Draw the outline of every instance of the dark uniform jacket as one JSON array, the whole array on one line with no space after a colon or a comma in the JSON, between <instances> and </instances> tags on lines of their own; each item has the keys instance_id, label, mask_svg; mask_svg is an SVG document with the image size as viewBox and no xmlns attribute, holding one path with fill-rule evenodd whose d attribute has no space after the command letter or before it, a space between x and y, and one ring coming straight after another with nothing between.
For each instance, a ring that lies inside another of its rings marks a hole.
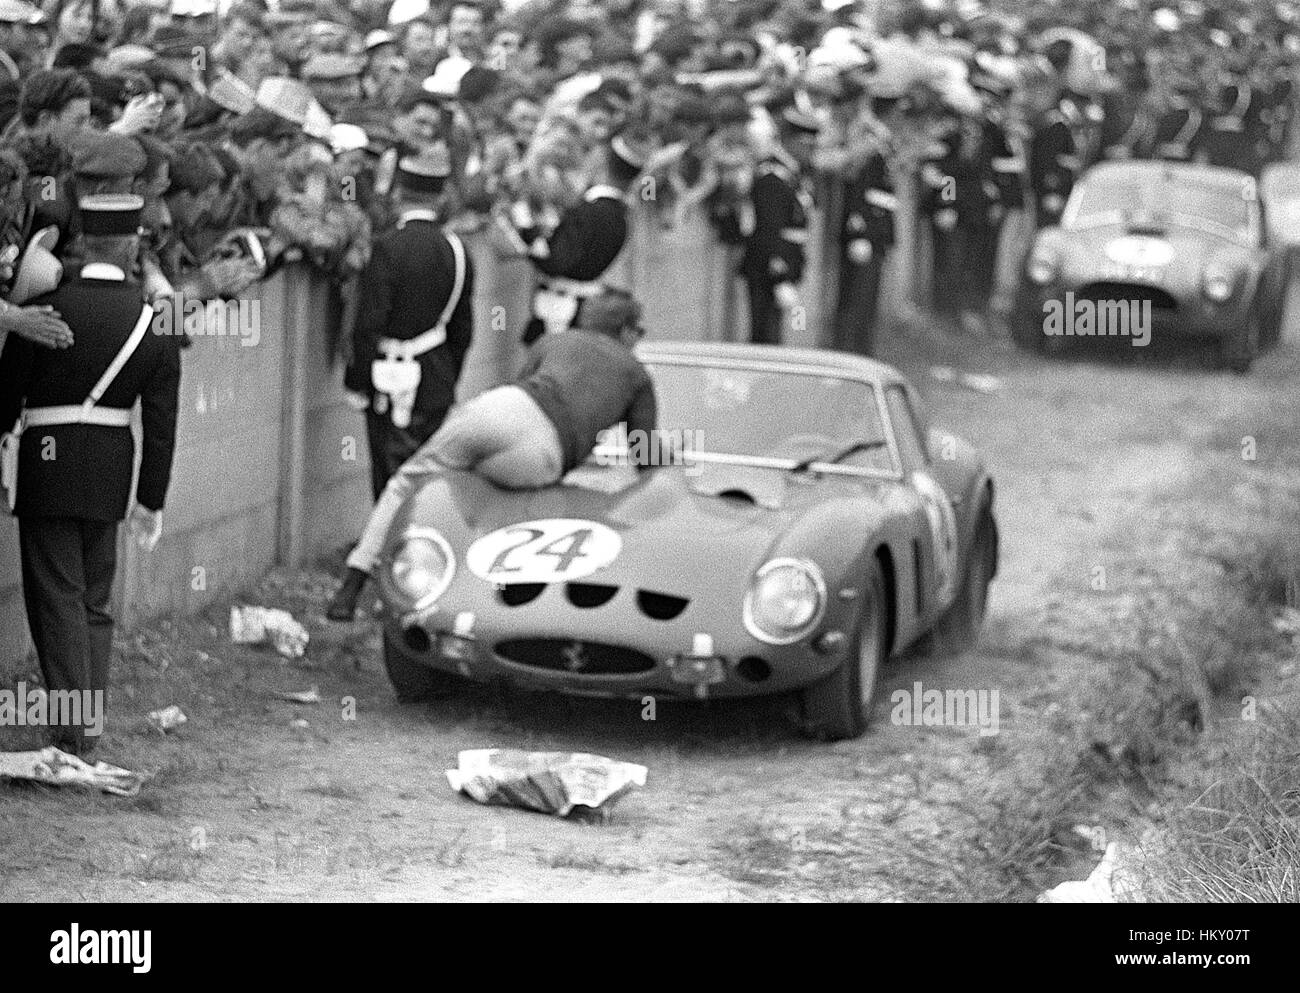
<instances>
[{"instance_id":1,"label":"dark uniform jacket","mask_svg":"<svg viewBox=\"0 0 1300 993\"><path fill-rule=\"evenodd\" d=\"M628 234L628 209L621 193L613 187L596 186L587 191L582 201L564 211L558 224L546 241L546 252L529 256L533 264L543 276L558 277L584 282L598 280L614 262L622 250ZM520 232L526 241L532 242L531 232Z\"/></svg>"},{"instance_id":2,"label":"dark uniform jacket","mask_svg":"<svg viewBox=\"0 0 1300 993\"><path fill-rule=\"evenodd\" d=\"M141 286L124 280L77 277L32 303L54 306L73 331L76 343L66 349L49 349L9 334L0 357L0 421L8 430L22 408L81 405L123 346L139 319L143 303ZM27 427L21 441L16 515L20 517L71 517L108 522L122 520L128 510L135 455L134 435L129 428L76 424ZM150 511L162 509L171 474L177 420L180 367L176 338L157 335L150 329L101 399L98 407L131 409L139 398L142 406L142 450L136 501Z\"/></svg>"},{"instance_id":3,"label":"dark uniform jacket","mask_svg":"<svg viewBox=\"0 0 1300 993\"><path fill-rule=\"evenodd\" d=\"M360 301L353 334L353 360L344 374L347 389L373 397L371 362L384 356L377 345L382 337L408 341L435 327L450 299L455 277L455 257L449 240L433 220L409 219L376 240L370 260L360 279ZM415 359L423 368L414 408L429 416L448 410L454 401L456 386L472 336L473 264L466 247L466 274L460 298L447 324L445 342Z\"/></svg>"},{"instance_id":4,"label":"dark uniform jacket","mask_svg":"<svg viewBox=\"0 0 1300 993\"><path fill-rule=\"evenodd\" d=\"M1006 210L1021 205L1021 165L1010 147L1005 131L996 122L985 120L977 135L962 129L937 142L926 159L922 171L923 184L922 207L942 228L949 229L959 223L969 226L985 226L996 222Z\"/></svg>"},{"instance_id":5,"label":"dark uniform jacket","mask_svg":"<svg viewBox=\"0 0 1300 993\"><path fill-rule=\"evenodd\" d=\"M808 201L799 177L788 163L776 158L768 158L759 163L750 192L752 207L752 230L744 233L744 249L740 267L742 275L751 280L798 283L802 278L805 265L805 248L808 238Z\"/></svg>"},{"instance_id":6,"label":"dark uniform jacket","mask_svg":"<svg viewBox=\"0 0 1300 993\"><path fill-rule=\"evenodd\" d=\"M1051 214L1058 215L1083 165L1078 135L1070 117L1062 109L1058 108L1046 114L1033 130L1029 150L1029 172L1030 186L1041 208Z\"/></svg>"},{"instance_id":7,"label":"dark uniform jacket","mask_svg":"<svg viewBox=\"0 0 1300 993\"><path fill-rule=\"evenodd\" d=\"M892 183L885 160L881 154L874 152L845 183L844 196L844 219L841 229L841 245L846 251L854 241L864 240L870 243L873 255L883 252L893 245L895 237L895 212L897 204Z\"/></svg>"}]
</instances>

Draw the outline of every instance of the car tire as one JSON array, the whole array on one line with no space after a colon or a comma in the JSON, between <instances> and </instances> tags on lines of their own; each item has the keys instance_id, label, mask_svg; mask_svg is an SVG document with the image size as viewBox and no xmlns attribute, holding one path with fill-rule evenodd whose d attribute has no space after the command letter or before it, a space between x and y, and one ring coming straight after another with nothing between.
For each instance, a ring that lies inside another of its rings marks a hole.
<instances>
[{"instance_id":1,"label":"car tire","mask_svg":"<svg viewBox=\"0 0 1300 993\"><path fill-rule=\"evenodd\" d=\"M862 604L852 640L855 650L834 673L801 691L802 730L810 737L826 741L837 741L859 737L866 730L872 711L879 673L887 657L887 595L881 564L873 558L864 589Z\"/></svg>"},{"instance_id":2,"label":"car tire","mask_svg":"<svg viewBox=\"0 0 1300 993\"><path fill-rule=\"evenodd\" d=\"M1261 341L1260 318L1257 310L1252 310L1242 328L1220 342L1220 362L1223 367L1237 374L1244 374L1248 372L1260 349Z\"/></svg>"},{"instance_id":3,"label":"car tire","mask_svg":"<svg viewBox=\"0 0 1300 993\"><path fill-rule=\"evenodd\" d=\"M385 668L390 682L400 703L414 703L449 696L454 689L454 677L416 662L407 657L400 646L394 643L386 631L383 640L383 655Z\"/></svg>"},{"instance_id":4,"label":"car tire","mask_svg":"<svg viewBox=\"0 0 1300 993\"><path fill-rule=\"evenodd\" d=\"M929 643L934 650L955 655L974 646L982 628L987 609L988 590L996 569L997 543L996 524L986 504L980 511L960 587L954 600L931 633Z\"/></svg>"}]
</instances>

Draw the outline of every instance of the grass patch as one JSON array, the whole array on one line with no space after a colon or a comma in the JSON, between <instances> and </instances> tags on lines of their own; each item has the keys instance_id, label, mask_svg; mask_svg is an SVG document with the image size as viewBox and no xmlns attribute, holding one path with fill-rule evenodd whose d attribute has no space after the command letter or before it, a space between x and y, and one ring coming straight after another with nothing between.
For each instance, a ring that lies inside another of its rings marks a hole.
<instances>
[{"instance_id":1,"label":"grass patch","mask_svg":"<svg viewBox=\"0 0 1300 993\"><path fill-rule=\"evenodd\" d=\"M1242 731L1228 749L1229 766L1205 783L1203 790L1172 817L1159 844L1147 860L1140 884L1149 899L1164 902L1233 902L1300 903L1300 715L1285 712L1269 714L1249 731Z\"/></svg>"}]
</instances>

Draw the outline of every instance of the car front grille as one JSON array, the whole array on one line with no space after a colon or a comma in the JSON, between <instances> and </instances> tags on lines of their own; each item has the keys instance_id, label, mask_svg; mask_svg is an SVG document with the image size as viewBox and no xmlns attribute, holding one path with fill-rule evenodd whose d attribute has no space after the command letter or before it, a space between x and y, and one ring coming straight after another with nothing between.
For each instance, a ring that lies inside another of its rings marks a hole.
<instances>
[{"instance_id":1,"label":"car front grille","mask_svg":"<svg viewBox=\"0 0 1300 993\"><path fill-rule=\"evenodd\" d=\"M637 607L644 616L661 621L673 620L682 614L690 603L690 598L638 588L635 593ZM569 603L576 608L584 610L602 607L614 600L621 588L615 585L581 582L565 583L564 594ZM548 587L546 583L522 583L497 586L496 595L499 602L508 607L521 607L536 601Z\"/></svg>"},{"instance_id":2,"label":"car front grille","mask_svg":"<svg viewBox=\"0 0 1300 993\"><path fill-rule=\"evenodd\" d=\"M656 665L655 659L639 651L622 646L580 640L552 638L527 638L499 641L495 647L495 654L504 661L527 667L586 675L624 675L652 671Z\"/></svg>"},{"instance_id":3,"label":"car front grille","mask_svg":"<svg viewBox=\"0 0 1300 993\"><path fill-rule=\"evenodd\" d=\"M1174 310L1178 307L1173 296L1162 288L1133 283L1105 281L1086 284L1075 292L1075 300L1090 300L1098 303L1118 301L1140 303L1149 301L1153 310Z\"/></svg>"}]
</instances>

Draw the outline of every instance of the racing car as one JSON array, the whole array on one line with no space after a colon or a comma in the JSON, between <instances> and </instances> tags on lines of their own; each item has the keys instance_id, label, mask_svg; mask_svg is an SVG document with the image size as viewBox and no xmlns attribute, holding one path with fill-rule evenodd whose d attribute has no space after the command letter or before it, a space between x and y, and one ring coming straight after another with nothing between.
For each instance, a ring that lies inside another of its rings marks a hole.
<instances>
[{"instance_id":1,"label":"racing car","mask_svg":"<svg viewBox=\"0 0 1300 993\"><path fill-rule=\"evenodd\" d=\"M417 489L392 525L378 570L386 670L401 701L444 691L460 677L584 695L699 698L797 693L802 731L830 741L855 737L866 729L881 665L921 638L959 649L978 635L999 556L992 480L970 444L929 426L914 389L887 365L843 353L749 345L659 342L638 347L657 389L662 465L638 470L629 455L646 440L608 431L591 457L552 488L526 492L501 490L474 474L447 470Z\"/></svg>"},{"instance_id":2,"label":"racing car","mask_svg":"<svg viewBox=\"0 0 1300 993\"><path fill-rule=\"evenodd\" d=\"M1152 335L1216 339L1221 365L1245 373L1258 353L1279 340L1289 274L1289 253L1269 231L1255 180L1244 172L1205 165L1146 161L1100 163L1084 174L1071 193L1059 226L1043 229L1028 254L1020 286L1012 332L1020 346L1042 352L1058 351L1073 335L1133 335L1132 344L1145 344Z\"/></svg>"}]
</instances>

